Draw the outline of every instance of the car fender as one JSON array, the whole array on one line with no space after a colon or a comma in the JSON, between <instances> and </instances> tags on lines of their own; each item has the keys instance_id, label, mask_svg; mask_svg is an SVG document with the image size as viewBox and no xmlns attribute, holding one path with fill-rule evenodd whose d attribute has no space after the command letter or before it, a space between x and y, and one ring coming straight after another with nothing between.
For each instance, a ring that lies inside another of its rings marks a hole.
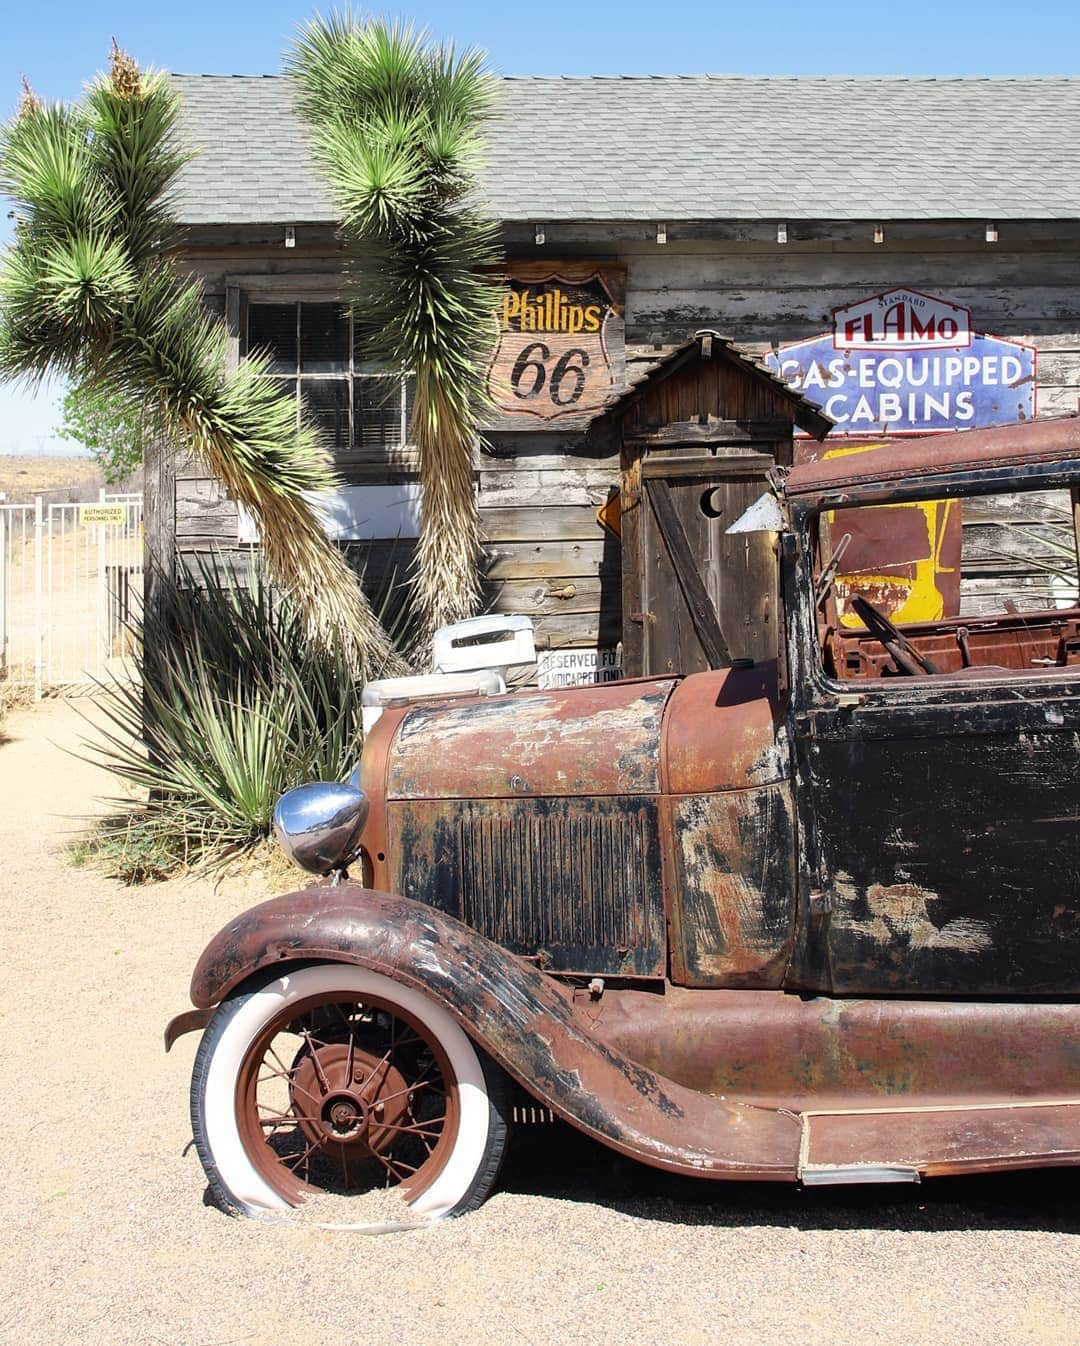
<instances>
[{"instance_id":1,"label":"car fender","mask_svg":"<svg viewBox=\"0 0 1080 1346\"><path fill-rule=\"evenodd\" d=\"M209 942L194 971L190 996L197 1009L173 1020L166 1041L204 1025L215 1006L253 975L268 968L315 960L341 961L367 967L432 996L459 1021L467 1033L538 1101L583 1132L633 1159L670 1171L719 1178L792 1180L799 1166L800 1124L792 1113L696 1092L632 1061L591 1032L573 1007L573 991L448 915L404 897L347 884L317 886L272 899L236 917Z\"/></svg>"}]
</instances>

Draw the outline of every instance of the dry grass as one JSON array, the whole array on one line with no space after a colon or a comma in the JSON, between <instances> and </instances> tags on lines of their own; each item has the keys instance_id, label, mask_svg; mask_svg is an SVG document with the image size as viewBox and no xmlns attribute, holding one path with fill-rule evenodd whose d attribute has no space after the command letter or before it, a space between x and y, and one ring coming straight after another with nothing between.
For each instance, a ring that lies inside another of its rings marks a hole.
<instances>
[{"instance_id":1,"label":"dry grass","mask_svg":"<svg viewBox=\"0 0 1080 1346\"><path fill-rule=\"evenodd\" d=\"M29 503L38 494L46 495L55 503L93 499L105 482L103 474L95 459L87 456L17 455L0 455L0 493L6 493L8 503ZM130 479L108 489L137 491L142 489L141 470Z\"/></svg>"},{"instance_id":2,"label":"dry grass","mask_svg":"<svg viewBox=\"0 0 1080 1346\"><path fill-rule=\"evenodd\" d=\"M64 498L85 500L92 497L105 481L96 462L90 457L30 455L2 455L0 459L0 493L6 493L8 503L28 503L38 494L47 494L57 500Z\"/></svg>"}]
</instances>

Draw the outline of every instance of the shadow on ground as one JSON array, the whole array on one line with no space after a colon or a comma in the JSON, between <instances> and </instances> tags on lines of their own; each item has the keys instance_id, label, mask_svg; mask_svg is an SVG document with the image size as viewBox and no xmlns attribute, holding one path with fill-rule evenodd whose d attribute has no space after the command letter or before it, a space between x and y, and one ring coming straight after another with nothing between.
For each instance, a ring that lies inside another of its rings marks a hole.
<instances>
[{"instance_id":1,"label":"shadow on ground","mask_svg":"<svg viewBox=\"0 0 1080 1346\"><path fill-rule=\"evenodd\" d=\"M771 1226L808 1230L861 1229L935 1231L972 1229L1080 1233L1080 1169L1040 1169L991 1175L933 1179L921 1184L853 1185L805 1189L785 1184L696 1180L663 1173L620 1156L559 1123L517 1131L499 1184L504 1191L588 1202L643 1219L689 1225L722 1227Z\"/></svg>"}]
</instances>

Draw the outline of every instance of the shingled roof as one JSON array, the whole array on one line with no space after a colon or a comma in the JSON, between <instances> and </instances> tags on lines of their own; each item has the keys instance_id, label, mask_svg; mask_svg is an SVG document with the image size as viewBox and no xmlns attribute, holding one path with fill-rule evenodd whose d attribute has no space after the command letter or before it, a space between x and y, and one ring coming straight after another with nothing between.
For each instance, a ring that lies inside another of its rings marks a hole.
<instances>
[{"instance_id":1,"label":"shingled roof","mask_svg":"<svg viewBox=\"0 0 1080 1346\"><path fill-rule=\"evenodd\" d=\"M755 78L736 75L638 78L507 78L482 185L486 206L495 218L510 222L750 219L1080 219L1080 78ZM330 222L336 217L327 189L313 168L305 128L292 110L290 85L284 77L176 75L185 140L201 153L185 170L177 192L180 219L190 225Z\"/></svg>"}]
</instances>

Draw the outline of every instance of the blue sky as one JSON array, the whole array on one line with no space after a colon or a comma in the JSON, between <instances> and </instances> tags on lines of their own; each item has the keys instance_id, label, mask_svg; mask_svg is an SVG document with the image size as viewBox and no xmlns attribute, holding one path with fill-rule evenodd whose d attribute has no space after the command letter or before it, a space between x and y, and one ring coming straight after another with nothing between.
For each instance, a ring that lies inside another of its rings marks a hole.
<instances>
[{"instance_id":1,"label":"blue sky","mask_svg":"<svg viewBox=\"0 0 1080 1346\"><path fill-rule=\"evenodd\" d=\"M474 0L447 0L391 9L461 43L483 46L497 71L504 74L731 73L762 74L1080 74L1080 4L1075 0L1030 0L1024 5L996 0L908 0L902 4L858 0L746 2L687 0L678 5L605 0L545 0L489 6ZM292 31L312 11L298 4L195 0L154 7L128 0L104 4L56 0L20 5L5 4L0 61L0 114L7 115L17 103L20 73L25 72L41 95L71 99L105 59L112 34L143 63L182 72L259 73L276 71ZM55 393L34 395L0 386L0 452L36 452L54 448ZM0 220L0 243L9 233L5 209Z\"/></svg>"}]
</instances>

